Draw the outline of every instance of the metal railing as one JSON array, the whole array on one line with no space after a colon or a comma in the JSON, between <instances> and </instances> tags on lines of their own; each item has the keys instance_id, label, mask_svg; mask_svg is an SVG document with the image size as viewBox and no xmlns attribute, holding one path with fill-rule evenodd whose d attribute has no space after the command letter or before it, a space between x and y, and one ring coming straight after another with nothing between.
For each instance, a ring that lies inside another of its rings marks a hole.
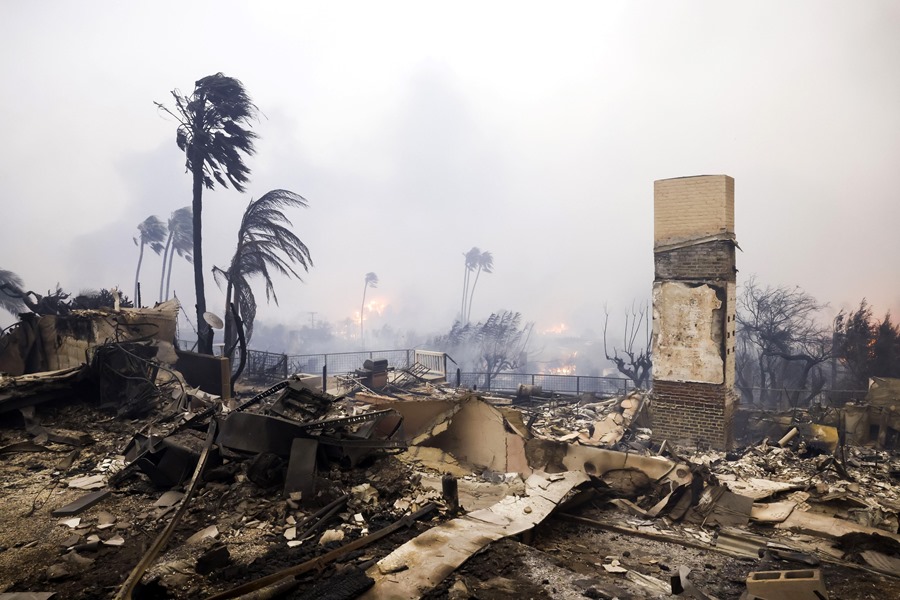
<instances>
[{"instance_id":1,"label":"metal railing","mask_svg":"<svg viewBox=\"0 0 900 600\"><path fill-rule=\"evenodd\" d=\"M447 354L443 352L428 351L415 349L414 354L414 362L428 368L430 372L445 375L447 374Z\"/></svg>"},{"instance_id":2,"label":"metal railing","mask_svg":"<svg viewBox=\"0 0 900 600\"><path fill-rule=\"evenodd\" d=\"M365 360L387 360L390 367L399 368L409 368L413 363L414 349L392 350L337 353L297 355L286 356L290 373L302 373L320 374L326 365L328 373L332 375L350 373L363 368Z\"/></svg>"},{"instance_id":3,"label":"metal railing","mask_svg":"<svg viewBox=\"0 0 900 600\"><path fill-rule=\"evenodd\" d=\"M496 374L489 378L487 373L475 373L461 372L459 383L461 387L486 391L506 393L516 393L521 385L540 386L545 393L581 395L582 394L592 394L599 397L611 397L626 394L636 388L631 379L593 376L505 373ZM448 373L448 379L452 385L456 383L455 375Z\"/></svg>"},{"instance_id":4,"label":"metal railing","mask_svg":"<svg viewBox=\"0 0 900 600\"><path fill-rule=\"evenodd\" d=\"M756 387L736 386L736 390L741 394L742 402L746 405L756 405L768 408L783 410L794 408L808 408L811 403L816 402L824 406L840 407L852 400L864 400L868 390L837 390L823 389L810 398L810 390L802 389L767 389Z\"/></svg>"},{"instance_id":5,"label":"metal railing","mask_svg":"<svg viewBox=\"0 0 900 600\"><path fill-rule=\"evenodd\" d=\"M326 366L328 376L350 373L362 368L366 360L387 360L389 367L396 369L407 369L418 363L428 368L430 372L444 375L449 385L501 393L515 393L520 385L540 386L546 393L571 394L592 394L603 397L610 397L627 393L635 389L633 382L626 378L565 375L506 373L495 374L491 378L485 373L463 372L459 374L459 381L455 372L446 372L446 353L414 349L396 350L290 355L263 351L249 350L245 373L248 378L269 381L284 379L295 373L321 374Z\"/></svg>"}]
</instances>

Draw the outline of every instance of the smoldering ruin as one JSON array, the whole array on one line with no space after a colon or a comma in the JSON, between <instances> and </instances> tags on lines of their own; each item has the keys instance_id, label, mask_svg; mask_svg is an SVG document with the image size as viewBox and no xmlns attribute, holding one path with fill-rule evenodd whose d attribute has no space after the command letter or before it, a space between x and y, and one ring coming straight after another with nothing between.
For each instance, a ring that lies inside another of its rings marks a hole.
<instances>
[{"instance_id":1,"label":"smoldering ruin","mask_svg":"<svg viewBox=\"0 0 900 600\"><path fill-rule=\"evenodd\" d=\"M552 385L523 384L506 394L465 385L445 353L421 349L399 354L358 353L309 372L288 372L287 361L258 359L235 381L229 359L183 351L176 334L177 301L148 308L118 308L25 314L0 342L0 438L4 503L0 516L0 598L501 598L868 598L900 595L900 552L897 438L900 379L876 378L865 395L839 406L772 412L741 407L735 388L735 276L734 179L720 174L656 181L651 383L650 389L554 390Z\"/></svg>"}]
</instances>

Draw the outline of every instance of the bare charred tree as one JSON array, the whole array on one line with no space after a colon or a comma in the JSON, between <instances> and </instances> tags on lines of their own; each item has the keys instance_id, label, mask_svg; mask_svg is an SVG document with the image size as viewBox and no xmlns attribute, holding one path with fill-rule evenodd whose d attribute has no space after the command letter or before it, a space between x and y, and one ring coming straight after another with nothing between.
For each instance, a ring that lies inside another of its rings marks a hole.
<instances>
[{"instance_id":1,"label":"bare charred tree","mask_svg":"<svg viewBox=\"0 0 900 600\"><path fill-rule=\"evenodd\" d=\"M158 108L177 120L176 144L186 155L185 167L192 177L193 257L198 333L198 352L212 355L213 331L204 318L206 307L202 249L202 188L212 190L216 184L227 188L229 183L239 192L244 192L244 186L249 180L250 170L244 163L243 155L250 156L255 153L254 141L258 136L247 127L257 114L257 108L239 80L218 73L198 80L191 95L187 96L176 90L171 91L175 104L174 111L157 102Z\"/></svg>"},{"instance_id":2,"label":"bare charred tree","mask_svg":"<svg viewBox=\"0 0 900 600\"><path fill-rule=\"evenodd\" d=\"M612 356L608 350L608 332L609 312L605 308L605 318L603 331L604 351L607 359L613 362L621 373L630 379L637 388L644 389L648 386L652 369L652 359L650 345L650 322L649 307L646 302L642 307L636 308L633 303L630 313L625 313L625 324L620 348L614 345Z\"/></svg>"},{"instance_id":3,"label":"bare charred tree","mask_svg":"<svg viewBox=\"0 0 900 600\"><path fill-rule=\"evenodd\" d=\"M760 401L764 405L771 402L776 394L786 393L791 406L805 405L825 388L826 378L821 366L831 358L832 332L819 321L820 313L825 306L800 288L761 286L752 276L745 285L738 301L737 319L738 331L738 386L747 384L746 370L741 363L755 360L754 372Z\"/></svg>"}]
</instances>

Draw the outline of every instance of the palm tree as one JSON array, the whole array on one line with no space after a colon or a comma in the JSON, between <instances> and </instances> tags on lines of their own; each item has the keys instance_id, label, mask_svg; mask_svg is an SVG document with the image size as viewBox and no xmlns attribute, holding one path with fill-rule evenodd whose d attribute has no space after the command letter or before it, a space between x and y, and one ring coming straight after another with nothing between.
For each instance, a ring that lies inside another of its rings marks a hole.
<instances>
[{"instance_id":1,"label":"palm tree","mask_svg":"<svg viewBox=\"0 0 900 600\"><path fill-rule=\"evenodd\" d=\"M479 259L481 252L478 247L474 247L464 254L465 262L464 281L461 306L460 318L460 322L467 322L467 306L466 302L468 294L470 273L477 268Z\"/></svg>"},{"instance_id":2,"label":"palm tree","mask_svg":"<svg viewBox=\"0 0 900 600\"><path fill-rule=\"evenodd\" d=\"M362 347L364 348L364 331L363 326L364 316L365 300L366 292L369 287L376 288L379 282L378 276L373 272L369 272L365 276L364 290L360 315L360 342Z\"/></svg>"},{"instance_id":3,"label":"palm tree","mask_svg":"<svg viewBox=\"0 0 900 600\"><path fill-rule=\"evenodd\" d=\"M193 234L192 212L190 205L173 211L168 221L168 236L163 255L163 267L161 273L159 301L169 298L172 266L175 253L184 258L190 263L192 262Z\"/></svg>"},{"instance_id":4,"label":"palm tree","mask_svg":"<svg viewBox=\"0 0 900 600\"><path fill-rule=\"evenodd\" d=\"M163 241L166 237L167 230L165 224L156 215L151 215L138 225L139 235L133 238L134 243L139 246L140 249L135 278L135 288L134 297L136 305L140 307L139 284L139 277L144 251L144 247L149 244L151 248L156 254L160 254L164 248Z\"/></svg>"},{"instance_id":5,"label":"palm tree","mask_svg":"<svg viewBox=\"0 0 900 600\"><path fill-rule=\"evenodd\" d=\"M178 120L176 143L186 156L186 170L192 174L193 245L194 275L198 331L198 352L212 354L213 332L203 318L206 308L202 253L202 188L213 189L216 182L227 189L229 181L237 191L243 192L251 171L245 165L241 153L250 156L254 154L254 140L258 136L246 127L256 116L257 109L239 80L218 73L198 80L191 96L185 96L177 90L171 91L176 105L174 111L157 102L157 107Z\"/></svg>"},{"instance_id":6,"label":"palm tree","mask_svg":"<svg viewBox=\"0 0 900 600\"><path fill-rule=\"evenodd\" d=\"M246 340L251 337L257 304L248 280L255 276L262 276L265 282L267 300L278 302L272 279L274 273L301 278L295 268L296 264L307 272L312 263L308 248L289 228L293 225L281 210L285 208L306 207L308 202L301 196L287 190L277 189L268 192L255 201L251 200L242 218L236 251L227 270L214 266L213 271L217 281L226 283L225 352L230 355L236 338L235 324L229 308L233 301L239 317L245 326Z\"/></svg>"},{"instance_id":7,"label":"palm tree","mask_svg":"<svg viewBox=\"0 0 900 600\"><path fill-rule=\"evenodd\" d=\"M22 299L23 280L15 273L8 270L0 269L0 308L16 315L24 310L25 304Z\"/></svg>"},{"instance_id":8,"label":"palm tree","mask_svg":"<svg viewBox=\"0 0 900 600\"><path fill-rule=\"evenodd\" d=\"M480 253L477 260L477 269L475 281L473 283L471 289L466 317L466 322L469 322L471 314L472 302L480 273L483 271L489 274L493 272L493 260L492 253L488 251L485 251Z\"/></svg>"}]
</instances>

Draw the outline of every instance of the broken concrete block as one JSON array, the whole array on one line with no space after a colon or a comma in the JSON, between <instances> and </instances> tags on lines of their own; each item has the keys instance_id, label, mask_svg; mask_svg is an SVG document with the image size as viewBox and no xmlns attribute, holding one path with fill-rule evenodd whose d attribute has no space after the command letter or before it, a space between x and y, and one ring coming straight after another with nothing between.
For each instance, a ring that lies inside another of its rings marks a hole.
<instances>
[{"instance_id":1,"label":"broken concrete block","mask_svg":"<svg viewBox=\"0 0 900 600\"><path fill-rule=\"evenodd\" d=\"M79 489L88 490L98 489L104 487L105 483L105 476L101 475L94 475L92 476L77 477L68 481L68 487Z\"/></svg>"},{"instance_id":2,"label":"broken concrete block","mask_svg":"<svg viewBox=\"0 0 900 600\"><path fill-rule=\"evenodd\" d=\"M343 530L337 529L332 529L330 530L326 530L320 538L319 545L324 545L334 541L340 541L344 539L345 535Z\"/></svg>"},{"instance_id":3,"label":"broken concrete block","mask_svg":"<svg viewBox=\"0 0 900 600\"><path fill-rule=\"evenodd\" d=\"M104 545L111 546L115 546L115 547L124 545L125 541L121 535L116 535L102 542Z\"/></svg>"},{"instance_id":4,"label":"broken concrete block","mask_svg":"<svg viewBox=\"0 0 900 600\"><path fill-rule=\"evenodd\" d=\"M746 580L748 600L801 600L807 598L811 600L819 600L828 598L820 569L805 569L803 570L751 572Z\"/></svg>"},{"instance_id":5,"label":"broken concrete block","mask_svg":"<svg viewBox=\"0 0 900 600\"><path fill-rule=\"evenodd\" d=\"M184 497L184 493L176 490L169 490L162 495L154 504L155 507L167 508L176 504Z\"/></svg>"},{"instance_id":6,"label":"broken concrete block","mask_svg":"<svg viewBox=\"0 0 900 600\"><path fill-rule=\"evenodd\" d=\"M378 491L368 483L355 486L351 488L351 494L359 501L365 504L375 504L378 500Z\"/></svg>"},{"instance_id":7,"label":"broken concrete block","mask_svg":"<svg viewBox=\"0 0 900 600\"><path fill-rule=\"evenodd\" d=\"M610 563L606 563L602 564L603 569L609 573L622 574L627 573L629 569L622 567L620 562L616 559L613 559Z\"/></svg>"},{"instance_id":8,"label":"broken concrete block","mask_svg":"<svg viewBox=\"0 0 900 600\"><path fill-rule=\"evenodd\" d=\"M196 545L207 539L212 539L218 536L219 532L216 525L212 525L202 530L195 533L186 540L186 543L190 545Z\"/></svg>"},{"instance_id":9,"label":"broken concrete block","mask_svg":"<svg viewBox=\"0 0 900 600\"><path fill-rule=\"evenodd\" d=\"M98 522L97 528L103 530L114 526L116 522L116 516L111 513L104 511L102 511L97 514Z\"/></svg>"},{"instance_id":10,"label":"broken concrete block","mask_svg":"<svg viewBox=\"0 0 900 600\"><path fill-rule=\"evenodd\" d=\"M47 568L47 578L51 581L56 581L64 579L72 575L66 565L62 563L57 563Z\"/></svg>"}]
</instances>

